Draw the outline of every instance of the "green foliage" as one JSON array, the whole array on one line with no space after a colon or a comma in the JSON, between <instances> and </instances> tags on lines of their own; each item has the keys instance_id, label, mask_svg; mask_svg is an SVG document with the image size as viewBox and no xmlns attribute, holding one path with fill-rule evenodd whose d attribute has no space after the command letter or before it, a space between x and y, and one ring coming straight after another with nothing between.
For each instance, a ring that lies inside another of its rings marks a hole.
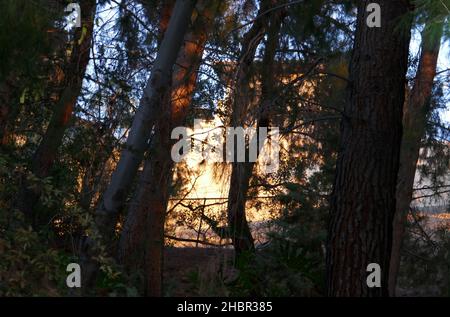
<instances>
[{"instance_id":1,"label":"green foliage","mask_svg":"<svg viewBox=\"0 0 450 317\"><path fill-rule=\"evenodd\" d=\"M303 244L279 239L277 240L273 239L268 247L262 250L258 251L256 255L247 254L239 258L236 266L238 270L238 277L228 286L232 296L273 296L277 297L304 296L317 296L322 295L324 262L321 254L309 247L307 247Z\"/></svg>"},{"instance_id":2,"label":"green foliage","mask_svg":"<svg viewBox=\"0 0 450 317\"><path fill-rule=\"evenodd\" d=\"M128 285L125 278L124 278L120 268L113 259L105 256L101 256L96 259L101 263L99 275L95 289L94 295L101 296L107 296L114 297L119 296L136 297L139 295L138 291L136 287L132 285Z\"/></svg>"},{"instance_id":3,"label":"green foliage","mask_svg":"<svg viewBox=\"0 0 450 317\"><path fill-rule=\"evenodd\" d=\"M49 0L32 1L26 0L6 0L0 2L0 11L2 14L0 21L0 59L2 62L0 65L0 80L14 71L16 75L21 74L31 75L39 64L35 62L49 51L49 33L47 33L54 25L55 20L63 15L63 10L59 11L59 16L53 11L49 10Z\"/></svg>"},{"instance_id":4,"label":"green foliage","mask_svg":"<svg viewBox=\"0 0 450 317\"><path fill-rule=\"evenodd\" d=\"M407 233L404 242L400 268L398 286L400 287L399 296L450 296L450 230L448 219L444 219L440 221L435 219L432 221L432 217L417 213L413 211L411 215Z\"/></svg>"},{"instance_id":5,"label":"green foliage","mask_svg":"<svg viewBox=\"0 0 450 317\"><path fill-rule=\"evenodd\" d=\"M209 270L201 271L200 268L195 268L190 271L188 275L189 282L192 286L191 293L200 296L229 296L230 292L226 284L224 279L223 272L214 270Z\"/></svg>"},{"instance_id":6,"label":"green foliage","mask_svg":"<svg viewBox=\"0 0 450 317\"><path fill-rule=\"evenodd\" d=\"M67 289L65 283L67 275L65 270L68 263L73 262L68 255L64 252L48 247L47 242L42 235L38 234L29 227L16 226L12 227L7 227L2 214L2 220L0 223L0 296L59 296L64 295ZM15 224L22 223L21 214L16 213L13 215Z\"/></svg>"}]
</instances>

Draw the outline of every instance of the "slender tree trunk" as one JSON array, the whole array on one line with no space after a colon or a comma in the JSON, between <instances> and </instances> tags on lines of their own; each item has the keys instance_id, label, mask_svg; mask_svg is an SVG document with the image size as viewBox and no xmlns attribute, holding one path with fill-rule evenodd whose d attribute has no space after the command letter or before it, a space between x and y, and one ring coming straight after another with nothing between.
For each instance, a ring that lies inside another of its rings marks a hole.
<instances>
[{"instance_id":1,"label":"slender tree trunk","mask_svg":"<svg viewBox=\"0 0 450 317\"><path fill-rule=\"evenodd\" d=\"M82 2L81 8L82 16L82 25L75 33L73 50L71 54L68 58L68 63L63 65L63 74L58 76L63 77L63 81L59 86L63 87L62 91L54 110L49 125L41 142L34 156L33 165L33 172L39 177L46 177L57 156L57 152L63 140L64 133L71 123L73 112L77 99L80 94L85 73L90 57L90 52L92 45L92 39L96 6L96 0L88 0Z\"/></svg>"},{"instance_id":2,"label":"slender tree trunk","mask_svg":"<svg viewBox=\"0 0 450 317\"><path fill-rule=\"evenodd\" d=\"M191 30L186 36L184 44L177 61L172 78L173 86L171 91L167 93L161 114L157 119L148 160L146 160L138 189L130 207L121 236L119 251L121 262L125 264L128 272L132 272L137 269L143 269L145 274L145 282L144 293L149 296L162 296L162 277L165 215L169 196L169 188L172 178L173 161L171 157L171 146L173 142L170 137L172 129L183 124L187 116L196 84L198 71L213 16L213 6L204 7L207 2L201 1L197 7L200 10Z\"/></svg>"},{"instance_id":3,"label":"slender tree trunk","mask_svg":"<svg viewBox=\"0 0 450 317\"><path fill-rule=\"evenodd\" d=\"M57 88L61 87L62 91L54 108L53 113L46 131L34 155L32 165L32 170L35 176L39 178L44 178L48 176L58 154L58 150L62 143L64 135L72 120L73 111L78 97L81 91L83 81L85 73L89 60L92 43L92 38L96 4L95 0L83 1L81 6L82 16L82 27L76 30L73 45L73 50L67 61L63 63L62 68L59 73L54 76L58 78ZM39 221L36 217L33 212L34 207L39 200L40 194L38 191L25 188L21 206L22 211L30 216L34 225ZM27 187L27 181L23 182ZM48 219L42 219L42 221L48 221Z\"/></svg>"},{"instance_id":4,"label":"slender tree trunk","mask_svg":"<svg viewBox=\"0 0 450 317\"><path fill-rule=\"evenodd\" d=\"M153 130L158 133L158 127L154 127L157 116L161 114L167 92L170 88L172 71L183 42L184 35L187 29L196 0L177 0L171 15L170 20L158 51L157 57L152 67L152 71L139 106L132 123L125 146L121 153L121 156L100 204L96 211L95 222L98 235L95 239L85 239L81 245L81 260L83 264L83 278L86 291L95 282L98 266L95 257L105 245L108 250L115 247L113 241L118 214L127 199L129 189L133 182L143 158L144 153L149 147L148 143ZM99 238L104 245L100 245Z\"/></svg>"},{"instance_id":5,"label":"slender tree trunk","mask_svg":"<svg viewBox=\"0 0 450 317\"><path fill-rule=\"evenodd\" d=\"M255 164L255 162L245 162L243 163L235 163L232 167L232 173L230 181L230 186L228 206L228 217L232 234L233 242L237 257L243 252L254 251L254 244L250 229L246 219L245 205L250 181ZM270 18L270 24L268 28L268 39L266 43L261 72L261 98L258 102L259 106L257 112L257 131L255 136L259 143L259 128L268 128L270 121L270 115L272 100L274 98L276 87L275 76L276 71L275 62L275 55L278 44L278 35L281 25L286 13L283 9L274 13ZM258 144L258 148L257 157L258 157L263 144Z\"/></svg>"},{"instance_id":6,"label":"slender tree trunk","mask_svg":"<svg viewBox=\"0 0 450 317\"><path fill-rule=\"evenodd\" d=\"M392 222L395 211L395 194L399 162L402 128L402 111L405 95L405 77L407 69L410 25L400 27L399 19L405 19L409 9L409 2L405 0L377 0L381 7L381 28L369 28L366 23L368 13L366 9L370 1L359 1L356 34L350 68L349 100L345 106L341 129L341 146L338 157L334 187L330 203L331 216L328 234L328 242L326 266L327 272L327 288L329 296L387 296L390 255L392 242ZM371 263L378 263L381 268L381 287L369 288L367 284L367 266Z\"/></svg>"},{"instance_id":7,"label":"slender tree trunk","mask_svg":"<svg viewBox=\"0 0 450 317\"><path fill-rule=\"evenodd\" d=\"M245 209L246 197L254 163L246 162L235 162L232 163L232 168L230 180L230 186L228 195L227 214L228 225L236 255L237 257L244 252L254 252L254 242L246 217ZM251 75L250 69L254 59L257 48L265 35L270 18L270 14L266 14L257 19L249 30L244 36L242 43L242 48L240 56L234 76L234 92L232 96L232 112L231 125L234 127L243 126L246 118L248 108L250 104L250 96L249 83ZM276 1L263 1L257 16L259 16L270 8L270 4L276 3ZM237 151L235 147L235 156Z\"/></svg>"},{"instance_id":8,"label":"slender tree trunk","mask_svg":"<svg viewBox=\"0 0 450 317\"><path fill-rule=\"evenodd\" d=\"M403 118L403 132L401 149L400 154L400 166L398 174L396 197L396 211L393 224L393 242L391 256L389 279L389 292L391 296L395 296L395 291L401 256L401 248L404 235L407 217L413 193L414 182L421 141L425 134L427 117L429 112L429 104L432 94L433 83L436 73L443 23L438 26L432 26L440 28L437 33L431 34L428 26L426 26L422 36L422 47L420 59L414 84L408 100L405 104L405 108Z\"/></svg>"},{"instance_id":9,"label":"slender tree trunk","mask_svg":"<svg viewBox=\"0 0 450 317\"><path fill-rule=\"evenodd\" d=\"M249 162L243 163L233 163L230 181L230 188L229 190L227 210L228 224L235 252L236 259L237 258L244 253L254 251L254 242L248 222L246 218L245 206L246 202L246 195L248 191L249 182L251 177L254 164Z\"/></svg>"},{"instance_id":10,"label":"slender tree trunk","mask_svg":"<svg viewBox=\"0 0 450 317\"><path fill-rule=\"evenodd\" d=\"M144 152L148 149L148 144L154 124L156 115L161 113L161 109L163 98L170 85L172 69L181 46L195 4L195 0L177 0L168 27L161 44L149 79L139 106L132 123L125 146L122 151L121 156L110 182L103 196L102 202L96 212L96 224L105 241L110 241L113 235L117 216L124 204L131 186L143 157Z\"/></svg>"},{"instance_id":11,"label":"slender tree trunk","mask_svg":"<svg viewBox=\"0 0 450 317\"><path fill-rule=\"evenodd\" d=\"M260 36L265 34L267 29L268 36L261 74L261 98L258 102L260 106L257 112L257 130L256 137L259 141L259 128L268 127L270 115L269 115L271 100L273 97L275 84L274 77L275 70L274 63L275 54L278 43L278 33L282 22L287 12L283 9L278 9L273 12L257 23L256 22L245 36L241 58L238 67L238 71L236 79L236 91L233 97L233 125L236 126L244 123L246 111L250 102L248 99L249 70L252 63L256 49L261 40ZM247 194L251 177L255 162L233 162L232 168L228 198L227 212L229 229L231 234L236 255L237 257L244 252L254 252L254 241L246 217L245 207ZM269 9L268 4L275 6L280 3L275 0L263 3L265 5L259 14ZM258 156L260 148L264 144L258 144Z\"/></svg>"}]
</instances>

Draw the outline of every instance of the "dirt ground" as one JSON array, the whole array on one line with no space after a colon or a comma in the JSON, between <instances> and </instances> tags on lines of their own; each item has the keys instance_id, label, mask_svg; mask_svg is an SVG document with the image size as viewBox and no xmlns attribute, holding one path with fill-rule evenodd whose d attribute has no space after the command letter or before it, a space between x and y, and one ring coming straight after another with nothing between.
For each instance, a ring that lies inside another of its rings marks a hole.
<instances>
[{"instance_id":1,"label":"dirt ground","mask_svg":"<svg viewBox=\"0 0 450 317\"><path fill-rule=\"evenodd\" d=\"M225 279L227 275L232 274L232 261L234 252L232 249L220 248L199 248L187 247L179 248L171 247L165 249L164 278L164 282L167 296L213 296L225 291L217 288L222 284L218 278Z\"/></svg>"}]
</instances>

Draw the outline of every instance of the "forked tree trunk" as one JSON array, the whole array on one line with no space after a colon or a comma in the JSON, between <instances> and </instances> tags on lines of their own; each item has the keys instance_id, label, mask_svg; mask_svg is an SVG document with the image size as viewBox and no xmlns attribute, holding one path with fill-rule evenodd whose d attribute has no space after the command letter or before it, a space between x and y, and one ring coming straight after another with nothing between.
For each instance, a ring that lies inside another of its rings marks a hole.
<instances>
[{"instance_id":1,"label":"forked tree trunk","mask_svg":"<svg viewBox=\"0 0 450 317\"><path fill-rule=\"evenodd\" d=\"M260 16L244 36L242 43L242 47L236 70L234 75L233 84L235 88L231 98L232 115L231 122L231 127L238 127L244 125L251 100L249 85L251 74L250 70L255 56L256 50L265 35L270 18L270 14L261 15L276 1L263 1L257 16ZM227 207L227 216L228 228L235 251L236 257L240 256L244 252L254 252L254 242L246 216L245 210L246 196L254 164L247 162L236 162L236 145L233 153L235 156L232 165Z\"/></svg>"},{"instance_id":2,"label":"forked tree trunk","mask_svg":"<svg viewBox=\"0 0 450 317\"><path fill-rule=\"evenodd\" d=\"M440 28L438 32L431 34L428 26L425 27L422 37L422 46L419 64L411 93L408 100L405 104L403 119L403 132L401 149L400 154L400 166L398 174L396 197L396 211L393 224L393 240L391 256L389 279L389 292L391 296L395 296L395 291L401 256L401 248L410 205L412 199L415 175L421 145L421 141L425 134L427 117L429 112L429 105L432 94L433 84L434 78L436 74L437 64L440 47L443 24L434 27Z\"/></svg>"},{"instance_id":3,"label":"forked tree trunk","mask_svg":"<svg viewBox=\"0 0 450 317\"><path fill-rule=\"evenodd\" d=\"M326 266L328 296L387 296L389 266L392 241L392 222L395 211L395 197L402 131L402 110L405 97L405 77L407 69L410 25L401 26L399 19L405 19L409 9L409 0L377 0L381 7L381 27L369 28L366 23L368 15L366 8L372 1L359 1L355 41L350 66L350 84L348 88L348 100L344 108L344 114L341 127L341 145L338 157L333 191L330 203L331 215L328 237ZM371 263L378 263L381 268L381 287L369 288L367 284L367 266Z\"/></svg>"},{"instance_id":4,"label":"forked tree trunk","mask_svg":"<svg viewBox=\"0 0 450 317\"><path fill-rule=\"evenodd\" d=\"M245 208L250 181L253 171L256 162L246 162L242 163L235 163L232 167L232 173L230 181L230 186L228 208L228 215L229 222L234 224L230 226L236 257L245 252L250 252L254 251L254 245L252 235L246 219L246 215ZM285 10L280 10L270 16L270 24L267 29L268 38L265 47L265 51L262 63L261 72L261 97L258 101L258 105L256 120L257 124L255 137L259 143L259 128L268 128L270 121L270 114L276 89L275 75L277 71L275 65L275 55L278 44L278 34L283 20L286 14ZM257 157L258 157L263 145L258 143Z\"/></svg>"},{"instance_id":5,"label":"forked tree trunk","mask_svg":"<svg viewBox=\"0 0 450 317\"><path fill-rule=\"evenodd\" d=\"M145 281L144 293L149 296L162 296L162 277L165 215L169 196L169 189L173 175L172 171L173 163L171 156L171 147L173 143L170 137L172 129L185 123L196 84L198 71L212 20L215 5L207 5L207 1L199 1L197 8L199 12L192 28L186 36L184 44L177 61L172 78L173 86L171 91L167 93L163 107L155 125L155 132L149 152L149 159L145 161L144 169L134 198L130 206L122 233L119 249L120 258L129 273L140 269L144 271Z\"/></svg>"}]
</instances>

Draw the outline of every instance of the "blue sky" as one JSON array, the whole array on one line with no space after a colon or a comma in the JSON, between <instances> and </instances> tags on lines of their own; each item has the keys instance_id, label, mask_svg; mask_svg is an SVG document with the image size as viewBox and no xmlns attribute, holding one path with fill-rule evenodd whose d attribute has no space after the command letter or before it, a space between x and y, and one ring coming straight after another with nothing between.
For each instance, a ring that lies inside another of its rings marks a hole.
<instances>
[{"instance_id":1,"label":"blue sky","mask_svg":"<svg viewBox=\"0 0 450 317\"><path fill-rule=\"evenodd\" d=\"M450 40L442 42L438 62L438 67L437 72L442 71L450 68ZM411 54L415 55L419 54L419 52L421 41L421 28L415 28L412 33L412 38L410 46L410 50ZM100 18L104 21L110 21L117 12L116 10L111 9L118 6L110 3L109 7L103 8L100 12ZM450 101L447 110L442 112L442 119L448 124L450 124ZM450 88L447 82L445 92L450 95ZM441 76L449 76L450 71L442 74Z\"/></svg>"}]
</instances>

